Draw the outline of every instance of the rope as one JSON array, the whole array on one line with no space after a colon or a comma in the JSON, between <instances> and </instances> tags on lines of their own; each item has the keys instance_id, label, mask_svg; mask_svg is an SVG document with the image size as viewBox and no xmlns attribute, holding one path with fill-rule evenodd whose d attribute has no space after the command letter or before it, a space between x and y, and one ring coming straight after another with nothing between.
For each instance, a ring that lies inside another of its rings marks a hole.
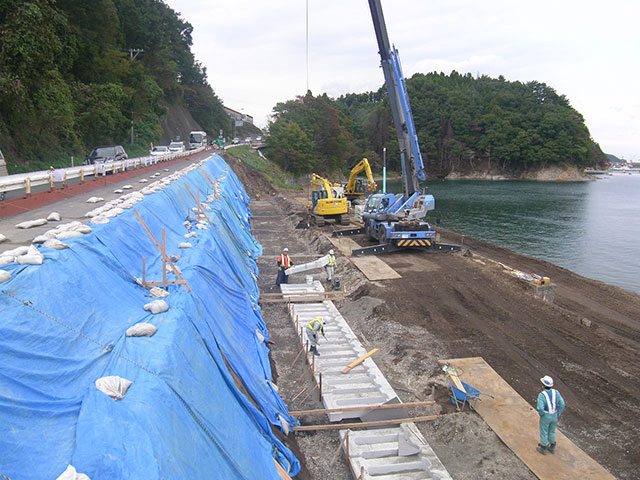
<instances>
[{"instance_id":1,"label":"rope","mask_svg":"<svg viewBox=\"0 0 640 480\"><path fill-rule=\"evenodd\" d=\"M103 255L98 253L93 250L90 249L86 246L81 243L77 243L77 245L81 246L83 248L92 253L105 263L135 282L136 282L136 278L132 276L125 271L118 267L114 265Z\"/></svg>"},{"instance_id":2,"label":"rope","mask_svg":"<svg viewBox=\"0 0 640 480\"><path fill-rule=\"evenodd\" d=\"M24 306L31 309L56 323L61 326L71 331L77 335L89 341L102 348L107 352L111 352L122 359L143 370L157 377L161 377L158 374L141 365L118 352L113 351L113 344L105 345L52 316L35 307L31 301L25 301L2 289L2 293L11 298L12 298L20 303Z\"/></svg>"}]
</instances>

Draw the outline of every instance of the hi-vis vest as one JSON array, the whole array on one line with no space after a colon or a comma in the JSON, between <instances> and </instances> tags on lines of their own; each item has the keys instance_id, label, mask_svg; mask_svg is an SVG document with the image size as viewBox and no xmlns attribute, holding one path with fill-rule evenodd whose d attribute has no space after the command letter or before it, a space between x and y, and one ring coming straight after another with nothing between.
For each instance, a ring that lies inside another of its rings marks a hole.
<instances>
[{"instance_id":1,"label":"hi-vis vest","mask_svg":"<svg viewBox=\"0 0 640 480\"><path fill-rule=\"evenodd\" d=\"M551 390L546 390L542 392L546 400L547 409L545 407L545 413L553 414L557 413L557 393L555 389L549 389Z\"/></svg>"},{"instance_id":2,"label":"hi-vis vest","mask_svg":"<svg viewBox=\"0 0 640 480\"><path fill-rule=\"evenodd\" d=\"M286 254L282 254L279 258L278 260L280 264L280 266L284 268L284 269L288 269L291 265L291 261L290 257Z\"/></svg>"},{"instance_id":3,"label":"hi-vis vest","mask_svg":"<svg viewBox=\"0 0 640 480\"><path fill-rule=\"evenodd\" d=\"M312 331L323 330L322 317L318 316L314 318L308 323L308 329Z\"/></svg>"},{"instance_id":4,"label":"hi-vis vest","mask_svg":"<svg viewBox=\"0 0 640 480\"><path fill-rule=\"evenodd\" d=\"M335 266L335 256L333 255L329 255L329 260L327 266Z\"/></svg>"}]
</instances>

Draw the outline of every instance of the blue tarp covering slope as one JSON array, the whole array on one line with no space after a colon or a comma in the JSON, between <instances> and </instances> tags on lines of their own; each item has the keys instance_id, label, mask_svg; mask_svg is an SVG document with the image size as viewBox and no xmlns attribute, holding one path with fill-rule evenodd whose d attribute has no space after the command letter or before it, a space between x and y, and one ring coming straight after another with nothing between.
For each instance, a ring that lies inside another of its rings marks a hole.
<instances>
[{"instance_id":1,"label":"blue tarp covering slope","mask_svg":"<svg viewBox=\"0 0 640 480\"><path fill-rule=\"evenodd\" d=\"M272 385L266 342L268 335L257 304L258 294L256 260L262 249L249 232L248 198L240 182L219 156L212 157L201 166L134 206L158 241L165 227L167 253L181 255L177 264L192 293L181 285L169 285L168 311L154 316L142 308L153 299L131 277L142 277L142 256L146 256L147 280L162 280L162 262L160 254L131 209L103 225L92 225L92 234L65 240L72 248L59 251L41 248L46 260L39 266L8 265L13 278L0 286L0 461L0 474L15 480L55 479L69 464L92 479L278 479L274 458L293 476L301 469L296 458L273 434L270 426L293 421ZM219 184L219 196L205 211L211 222L207 230L197 230L190 249L178 249L187 231L183 223L196 203L188 189L202 200L214 192L209 182ZM93 385L98 378L117 375L133 382L123 399L115 401ZM151 323L159 328L153 337L125 337L126 329L139 322ZM236 386L226 364L235 372L258 408Z\"/></svg>"}]
</instances>

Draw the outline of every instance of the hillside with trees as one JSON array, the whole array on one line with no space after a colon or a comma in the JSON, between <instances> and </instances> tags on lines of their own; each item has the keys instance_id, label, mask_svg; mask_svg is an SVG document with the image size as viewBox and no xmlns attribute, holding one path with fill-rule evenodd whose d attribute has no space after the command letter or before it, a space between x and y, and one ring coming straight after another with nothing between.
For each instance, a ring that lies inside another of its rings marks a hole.
<instances>
[{"instance_id":1,"label":"hillside with trees","mask_svg":"<svg viewBox=\"0 0 640 480\"><path fill-rule=\"evenodd\" d=\"M145 150L162 135L160 119L170 105L184 106L204 129L217 135L219 128L229 131L230 122L207 80L206 69L196 61L191 51L193 28L162 1L112 0L3 0L0 4L0 147L6 156L11 171L27 170L51 164L67 164L69 155L84 156L90 148L100 144L122 144L135 152ZM131 126L134 132L134 146L129 144Z\"/></svg>"},{"instance_id":2,"label":"hillside with trees","mask_svg":"<svg viewBox=\"0 0 640 480\"><path fill-rule=\"evenodd\" d=\"M449 76L441 73L417 74L406 81L421 149L429 177L443 177L455 173L464 175L473 173L519 175L524 172L559 166L574 166L580 168L601 164L607 160L599 146L591 138L582 116L570 104L567 98L542 82L510 82L501 77L496 79L485 76L477 78L452 72ZM311 93L275 107L268 140L271 157L284 168L295 173L344 171L365 156L379 169L383 146L387 148L387 165L400 172L400 157L390 109L385 88L378 91L344 95L334 100L324 95L315 98Z\"/></svg>"}]
</instances>

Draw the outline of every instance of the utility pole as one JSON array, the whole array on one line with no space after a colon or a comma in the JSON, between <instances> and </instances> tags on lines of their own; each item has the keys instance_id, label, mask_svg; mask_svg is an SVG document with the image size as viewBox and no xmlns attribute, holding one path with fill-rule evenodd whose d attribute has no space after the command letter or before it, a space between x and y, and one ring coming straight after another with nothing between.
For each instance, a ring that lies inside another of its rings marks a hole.
<instances>
[{"instance_id":1,"label":"utility pole","mask_svg":"<svg viewBox=\"0 0 640 480\"><path fill-rule=\"evenodd\" d=\"M136 58L138 54L144 52L144 50L143 49L133 48L129 48L129 53L130 61L132 61Z\"/></svg>"}]
</instances>

